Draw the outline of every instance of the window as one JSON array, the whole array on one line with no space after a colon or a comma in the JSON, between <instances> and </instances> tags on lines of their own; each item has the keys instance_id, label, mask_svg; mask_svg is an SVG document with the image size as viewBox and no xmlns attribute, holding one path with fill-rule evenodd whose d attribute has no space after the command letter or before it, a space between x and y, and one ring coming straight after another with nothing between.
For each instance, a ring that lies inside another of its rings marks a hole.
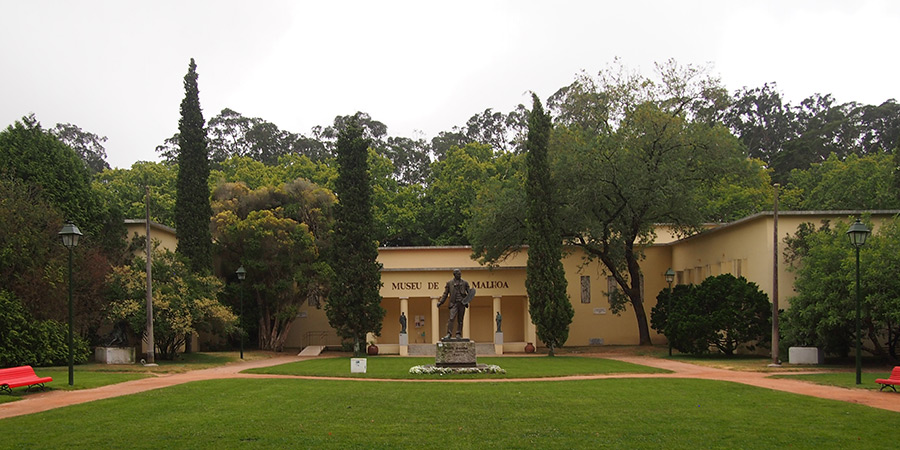
<instances>
[{"instance_id":1,"label":"window","mask_svg":"<svg viewBox=\"0 0 900 450\"><path fill-rule=\"evenodd\" d=\"M590 303L591 301L590 276L581 276L581 303Z\"/></svg>"}]
</instances>

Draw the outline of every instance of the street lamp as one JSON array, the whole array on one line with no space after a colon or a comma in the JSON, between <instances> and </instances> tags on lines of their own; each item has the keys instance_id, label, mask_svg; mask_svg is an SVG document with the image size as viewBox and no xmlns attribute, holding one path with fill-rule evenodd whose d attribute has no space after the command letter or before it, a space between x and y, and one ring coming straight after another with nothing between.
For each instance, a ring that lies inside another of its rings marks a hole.
<instances>
[{"instance_id":1,"label":"street lamp","mask_svg":"<svg viewBox=\"0 0 900 450\"><path fill-rule=\"evenodd\" d=\"M671 318L672 312L672 284L674 280L675 276L675 272L670 267L664 274L666 282L668 283L668 310L666 322L667 322L666 327L668 329L669 322ZM668 350L669 356L672 356L672 349L671 336L667 336L668 346Z\"/></svg>"},{"instance_id":2,"label":"street lamp","mask_svg":"<svg viewBox=\"0 0 900 450\"><path fill-rule=\"evenodd\" d=\"M240 359L244 359L243 348L243 338L244 330L242 325L243 319L243 283L242 283L246 276L246 271L242 265L236 270L236 274L241 285L240 290L240 314L239 325L241 325L240 330Z\"/></svg>"},{"instance_id":3,"label":"street lamp","mask_svg":"<svg viewBox=\"0 0 900 450\"><path fill-rule=\"evenodd\" d=\"M68 289L68 334L67 338L68 352L68 383L71 387L74 383L73 356L73 323L74 319L73 306L72 272L73 250L78 244L79 238L83 235L77 227L71 222L67 222L63 227L58 234L60 237L64 246L68 248L69 252L68 267L69 284Z\"/></svg>"},{"instance_id":4,"label":"street lamp","mask_svg":"<svg viewBox=\"0 0 900 450\"><path fill-rule=\"evenodd\" d=\"M856 384L861 385L861 306L860 293L860 249L865 243L871 231L857 218L855 222L850 227L846 234L849 236L851 244L855 247L856 253Z\"/></svg>"}]
</instances>

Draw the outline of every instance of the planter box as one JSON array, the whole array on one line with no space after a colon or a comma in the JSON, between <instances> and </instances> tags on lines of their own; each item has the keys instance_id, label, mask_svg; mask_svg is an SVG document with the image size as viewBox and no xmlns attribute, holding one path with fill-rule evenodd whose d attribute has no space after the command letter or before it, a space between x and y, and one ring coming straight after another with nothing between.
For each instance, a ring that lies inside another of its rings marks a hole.
<instances>
[{"instance_id":1,"label":"planter box","mask_svg":"<svg viewBox=\"0 0 900 450\"><path fill-rule=\"evenodd\" d=\"M789 347L789 364L797 364L816 365L824 363L824 354L823 350L816 347Z\"/></svg>"}]
</instances>

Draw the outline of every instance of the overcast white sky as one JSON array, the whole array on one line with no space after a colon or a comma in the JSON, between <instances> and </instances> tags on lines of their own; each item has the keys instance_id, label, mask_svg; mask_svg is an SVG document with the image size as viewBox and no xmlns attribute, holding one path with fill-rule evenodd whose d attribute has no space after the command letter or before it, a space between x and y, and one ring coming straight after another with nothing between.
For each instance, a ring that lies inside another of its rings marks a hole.
<instances>
[{"instance_id":1,"label":"overcast white sky","mask_svg":"<svg viewBox=\"0 0 900 450\"><path fill-rule=\"evenodd\" d=\"M833 94L838 102L856 101L873 105L900 96L900 58L896 57L900 3L894 0L769 0L491 1L205 1L92 1L0 0L0 128L32 112L47 129L62 121L109 138L105 145L111 166L127 168L137 160L158 160L154 148L176 132L184 78L191 56L198 64L200 99L206 121L227 107L249 117L260 117L290 131L308 134L313 126L331 124L335 116L363 111L387 125L390 135L416 137L417 129L427 140L489 107L505 113L530 100L529 90L545 99L582 70L595 74L619 56L626 65L650 76L655 62L674 58L684 64L710 64L730 91L776 81L781 92L794 103L816 92Z\"/></svg>"}]
</instances>

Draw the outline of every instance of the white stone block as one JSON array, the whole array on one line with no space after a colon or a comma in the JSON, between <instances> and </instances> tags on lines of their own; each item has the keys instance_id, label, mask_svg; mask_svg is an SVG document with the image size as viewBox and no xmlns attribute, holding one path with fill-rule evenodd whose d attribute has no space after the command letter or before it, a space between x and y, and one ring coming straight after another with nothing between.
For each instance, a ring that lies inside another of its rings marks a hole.
<instances>
[{"instance_id":1,"label":"white stone block","mask_svg":"<svg viewBox=\"0 0 900 450\"><path fill-rule=\"evenodd\" d=\"M367 358L351 358L351 373L366 373L367 367Z\"/></svg>"},{"instance_id":2,"label":"white stone block","mask_svg":"<svg viewBox=\"0 0 900 450\"><path fill-rule=\"evenodd\" d=\"M789 364L799 364L816 365L824 363L824 351L816 347L789 347Z\"/></svg>"},{"instance_id":3,"label":"white stone block","mask_svg":"<svg viewBox=\"0 0 900 450\"><path fill-rule=\"evenodd\" d=\"M95 358L97 362L108 364L134 364L135 360L135 351L134 347L95 347Z\"/></svg>"}]
</instances>

